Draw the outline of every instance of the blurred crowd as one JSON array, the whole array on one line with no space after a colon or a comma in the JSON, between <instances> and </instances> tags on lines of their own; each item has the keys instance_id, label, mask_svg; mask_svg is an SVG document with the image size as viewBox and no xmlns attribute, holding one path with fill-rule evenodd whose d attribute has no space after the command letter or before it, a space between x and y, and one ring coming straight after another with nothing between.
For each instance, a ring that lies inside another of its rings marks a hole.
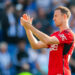
<instances>
[{"instance_id":1,"label":"blurred crowd","mask_svg":"<svg viewBox=\"0 0 75 75\"><path fill-rule=\"evenodd\" d=\"M70 27L73 31L75 34L75 0L0 0L0 75L31 75L47 75L48 71L48 58L50 49L45 49L33 50L30 45L26 35L26 33L23 27L21 26L20 21L20 17L25 13L26 13L32 17L33 17L33 23L34 27L35 27L39 30L49 35L58 30L59 29L55 27L55 24L53 20L54 9L58 6L61 5L63 5L69 8L70 9L72 14L70 19L69 21L69 25ZM73 54L70 60L70 66L72 74L75 75L75 49L73 53Z\"/></svg>"}]
</instances>

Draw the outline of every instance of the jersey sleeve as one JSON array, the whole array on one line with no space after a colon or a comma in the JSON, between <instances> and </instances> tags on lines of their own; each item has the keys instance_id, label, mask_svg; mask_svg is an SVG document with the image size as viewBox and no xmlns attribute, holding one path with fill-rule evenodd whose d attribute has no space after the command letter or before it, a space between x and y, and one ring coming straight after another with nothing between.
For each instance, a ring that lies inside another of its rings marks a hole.
<instances>
[{"instance_id":1,"label":"jersey sleeve","mask_svg":"<svg viewBox=\"0 0 75 75\"><path fill-rule=\"evenodd\" d=\"M55 35L55 38L56 36L60 43L70 44L68 43L71 43L73 40L73 36L69 31L68 33L65 32Z\"/></svg>"},{"instance_id":2,"label":"jersey sleeve","mask_svg":"<svg viewBox=\"0 0 75 75\"><path fill-rule=\"evenodd\" d=\"M50 48L52 46L50 45L49 44L47 48ZM50 35L50 37L54 35L56 33L54 33Z\"/></svg>"}]
</instances>

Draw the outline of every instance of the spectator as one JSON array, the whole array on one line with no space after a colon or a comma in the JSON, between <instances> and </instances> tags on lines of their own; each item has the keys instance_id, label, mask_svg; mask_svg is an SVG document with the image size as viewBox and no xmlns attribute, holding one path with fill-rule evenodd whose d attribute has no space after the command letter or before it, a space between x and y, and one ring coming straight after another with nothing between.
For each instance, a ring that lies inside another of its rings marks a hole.
<instances>
[{"instance_id":1,"label":"spectator","mask_svg":"<svg viewBox=\"0 0 75 75\"><path fill-rule=\"evenodd\" d=\"M27 0L17 0L17 4L20 4L24 5L26 1Z\"/></svg>"},{"instance_id":2,"label":"spectator","mask_svg":"<svg viewBox=\"0 0 75 75\"><path fill-rule=\"evenodd\" d=\"M72 14L70 21L70 26L74 33L75 33L75 5L71 5L70 7Z\"/></svg>"},{"instance_id":3,"label":"spectator","mask_svg":"<svg viewBox=\"0 0 75 75\"><path fill-rule=\"evenodd\" d=\"M51 1L53 0L36 0L37 9L38 8L43 8L45 12L46 10L46 13L49 9L51 5Z\"/></svg>"},{"instance_id":4,"label":"spectator","mask_svg":"<svg viewBox=\"0 0 75 75\"><path fill-rule=\"evenodd\" d=\"M11 3L6 6L6 10L3 15L2 22L2 27L3 33L4 37L3 35L4 39L5 40L10 43L15 42L16 42L17 38L16 40L16 31L17 27L16 26L17 22L16 19L16 15L14 13L15 9L14 11L14 7Z\"/></svg>"},{"instance_id":5,"label":"spectator","mask_svg":"<svg viewBox=\"0 0 75 75\"><path fill-rule=\"evenodd\" d=\"M17 4L21 4L23 6L23 10L26 10L27 6L27 2L30 0L17 0Z\"/></svg>"},{"instance_id":6,"label":"spectator","mask_svg":"<svg viewBox=\"0 0 75 75\"><path fill-rule=\"evenodd\" d=\"M38 71L41 72L42 75L49 75L47 74L48 72L48 57L46 49L42 49L41 52L38 57L36 64ZM38 73L37 75L39 75Z\"/></svg>"},{"instance_id":7,"label":"spectator","mask_svg":"<svg viewBox=\"0 0 75 75\"><path fill-rule=\"evenodd\" d=\"M2 75L12 75L10 73L11 63L11 59L10 55L7 50L7 46L8 48L7 43L3 42L1 45L0 58L0 66L2 73Z\"/></svg>"},{"instance_id":8,"label":"spectator","mask_svg":"<svg viewBox=\"0 0 75 75\"><path fill-rule=\"evenodd\" d=\"M75 75L75 48L74 51L70 60L71 71L73 75Z\"/></svg>"},{"instance_id":9,"label":"spectator","mask_svg":"<svg viewBox=\"0 0 75 75\"><path fill-rule=\"evenodd\" d=\"M38 11L37 15L38 13L38 18L37 16L36 20L33 21L33 23L37 29L38 29L45 33L49 34L51 33L48 33L47 29L48 30L52 30L50 31L48 32L50 32L53 30L52 29L50 25L49 24L48 20L46 18L46 13L44 9L42 8L38 8L37 12Z\"/></svg>"},{"instance_id":10,"label":"spectator","mask_svg":"<svg viewBox=\"0 0 75 75\"><path fill-rule=\"evenodd\" d=\"M28 61L29 57L27 52L25 48L25 41L24 40L20 40L18 44L18 52L16 56L17 60L16 58L17 62L16 65L17 71L18 73L24 71L25 69L25 66L23 65L27 65L26 70L27 68L29 71L29 67L30 67L28 63Z\"/></svg>"},{"instance_id":11,"label":"spectator","mask_svg":"<svg viewBox=\"0 0 75 75\"><path fill-rule=\"evenodd\" d=\"M52 0L53 10L57 7L61 5L66 6L67 6L67 4L71 1L69 0Z\"/></svg>"},{"instance_id":12,"label":"spectator","mask_svg":"<svg viewBox=\"0 0 75 75\"><path fill-rule=\"evenodd\" d=\"M36 75L37 71L36 66L36 61L38 57L38 53L37 50L32 50L34 49L30 48L28 50L29 57L29 61L31 68L32 73L35 75Z\"/></svg>"},{"instance_id":13,"label":"spectator","mask_svg":"<svg viewBox=\"0 0 75 75\"><path fill-rule=\"evenodd\" d=\"M70 4L73 5L75 5L75 0L70 0Z\"/></svg>"},{"instance_id":14,"label":"spectator","mask_svg":"<svg viewBox=\"0 0 75 75\"><path fill-rule=\"evenodd\" d=\"M24 28L21 26L20 21L20 17L22 16L23 12L23 5L21 4L16 4L16 13L18 22L17 25L17 37L19 42L19 39L24 39L26 37L25 34Z\"/></svg>"},{"instance_id":15,"label":"spectator","mask_svg":"<svg viewBox=\"0 0 75 75\"><path fill-rule=\"evenodd\" d=\"M37 7L36 8L36 4L35 1L31 0L28 0L27 4L26 13L32 17L33 17L32 14L33 13L35 12Z\"/></svg>"}]
</instances>

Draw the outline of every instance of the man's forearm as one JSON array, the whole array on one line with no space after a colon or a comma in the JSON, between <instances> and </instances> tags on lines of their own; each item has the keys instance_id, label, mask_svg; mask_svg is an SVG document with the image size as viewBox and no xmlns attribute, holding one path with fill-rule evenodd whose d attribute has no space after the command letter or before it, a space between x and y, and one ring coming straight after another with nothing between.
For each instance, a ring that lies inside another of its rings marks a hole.
<instances>
[{"instance_id":1,"label":"man's forearm","mask_svg":"<svg viewBox=\"0 0 75 75\"><path fill-rule=\"evenodd\" d=\"M24 27L26 31L27 36L32 48L36 47L38 45L35 45L39 42L38 41L34 36L31 31L32 30L27 29Z\"/></svg>"},{"instance_id":2,"label":"man's forearm","mask_svg":"<svg viewBox=\"0 0 75 75\"><path fill-rule=\"evenodd\" d=\"M47 41L50 41L50 37L44 33L35 28L36 27L31 26L30 29L35 36L40 40L45 43L47 43Z\"/></svg>"}]
</instances>

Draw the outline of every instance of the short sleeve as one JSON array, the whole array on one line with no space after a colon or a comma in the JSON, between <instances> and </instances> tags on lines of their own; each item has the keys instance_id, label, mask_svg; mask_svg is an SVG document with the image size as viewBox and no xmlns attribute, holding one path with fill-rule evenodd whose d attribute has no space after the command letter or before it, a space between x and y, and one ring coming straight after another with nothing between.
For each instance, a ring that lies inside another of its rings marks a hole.
<instances>
[{"instance_id":1,"label":"short sleeve","mask_svg":"<svg viewBox=\"0 0 75 75\"><path fill-rule=\"evenodd\" d=\"M49 44L47 48L50 48L52 46L50 45ZM54 33L50 35L50 37L54 35Z\"/></svg>"},{"instance_id":2,"label":"short sleeve","mask_svg":"<svg viewBox=\"0 0 75 75\"><path fill-rule=\"evenodd\" d=\"M49 37L54 36L59 32L57 31L55 32L54 33L50 35L51 36ZM50 46L52 45L48 45L48 48L52 47Z\"/></svg>"},{"instance_id":3,"label":"short sleeve","mask_svg":"<svg viewBox=\"0 0 75 75\"><path fill-rule=\"evenodd\" d=\"M64 43L68 44L72 42L73 41L73 37L71 33L67 32L69 33L64 32L56 35L54 36L58 38L57 39L61 42L59 43Z\"/></svg>"}]
</instances>

